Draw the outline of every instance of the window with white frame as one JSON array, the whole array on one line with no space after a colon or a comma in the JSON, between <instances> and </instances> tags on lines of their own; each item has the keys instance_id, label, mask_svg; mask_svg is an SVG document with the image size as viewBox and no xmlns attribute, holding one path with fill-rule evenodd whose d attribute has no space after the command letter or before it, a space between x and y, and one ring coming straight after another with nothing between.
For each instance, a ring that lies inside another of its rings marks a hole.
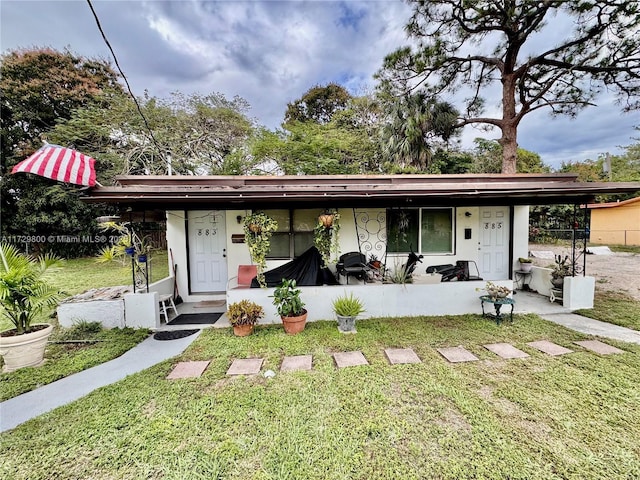
<instances>
[{"instance_id":1,"label":"window with white frame","mask_svg":"<svg viewBox=\"0 0 640 480\"><path fill-rule=\"evenodd\" d=\"M450 207L432 207L427 208L387 209L387 252L392 253L405 253L412 251L423 254L449 254L454 253L454 232L455 228L454 219L454 209Z\"/></svg>"}]
</instances>

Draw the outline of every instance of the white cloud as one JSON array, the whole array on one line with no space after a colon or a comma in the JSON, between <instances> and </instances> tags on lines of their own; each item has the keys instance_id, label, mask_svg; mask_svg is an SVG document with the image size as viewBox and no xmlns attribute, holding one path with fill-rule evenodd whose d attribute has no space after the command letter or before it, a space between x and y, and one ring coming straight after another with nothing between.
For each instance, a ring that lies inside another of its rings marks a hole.
<instances>
[{"instance_id":1,"label":"white cloud","mask_svg":"<svg viewBox=\"0 0 640 480\"><path fill-rule=\"evenodd\" d=\"M145 89L152 95L162 97L176 90L185 93L218 91L230 98L236 95L246 98L252 105L251 115L270 128L279 126L288 103L298 98L313 85L336 81L356 94L374 85L372 75L381 67L384 56L408 42L404 29L411 8L403 2L386 0L352 1L135 1L94 1L94 5L103 27L136 94L141 96ZM1 4L1 49L47 45L60 49L67 47L81 55L111 58L86 4L78 1L40 1L2 0ZM638 119L630 115L620 117L620 108L604 101L601 107L587 109L575 120L564 119L552 120L542 113L525 118L520 129L519 140L522 147L542 154L545 161L557 165L569 155L582 160L584 152L615 152L616 145L628 145ZM463 134L463 145L470 147L475 136L498 138L500 132L484 133L468 127ZM549 31L561 34L563 29L554 23ZM498 97L489 100L488 107L495 110Z\"/></svg>"}]
</instances>

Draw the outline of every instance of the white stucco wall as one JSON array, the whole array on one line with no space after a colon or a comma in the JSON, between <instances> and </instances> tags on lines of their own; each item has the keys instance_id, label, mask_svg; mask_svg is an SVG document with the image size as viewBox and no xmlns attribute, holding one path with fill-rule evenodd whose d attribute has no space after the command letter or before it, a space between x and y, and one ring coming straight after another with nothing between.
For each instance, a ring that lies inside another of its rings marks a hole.
<instances>
[{"instance_id":1,"label":"white stucco wall","mask_svg":"<svg viewBox=\"0 0 640 480\"><path fill-rule=\"evenodd\" d=\"M469 260L478 262L478 254L480 226L479 207L468 206L455 209L456 234L455 243L455 254L437 255L425 255L421 264L417 265L416 274L424 274L428 265L453 264L458 260ZM187 238L185 224L186 211L167 211L167 240L169 248L173 251L174 262L178 264L177 281L179 293L186 302L197 301L218 298L214 295L190 295L188 289ZM243 225L237 221L237 217L244 218L251 210L229 210L225 212L226 220L227 254L228 278L236 277L239 265L252 263L245 243L231 243L232 234L243 234ZM357 229L353 209L341 207L340 253L360 250L367 255L372 252L376 253L380 259L384 256L384 248L376 249L375 242L368 243L361 238L360 247L357 232L364 233L362 228ZM513 231L514 235L514 256L513 269L518 269L517 258L528 254L528 231L529 211L528 206L515 206L514 211ZM356 215L367 214L372 222L368 230L374 230L377 237L386 238L384 220L386 209L356 209ZM394 269L406 263L407 254L390 254L387 258L387 267ZM280 266L288 260L267 261L267 270ZM465 229L471 229L471 238L465 240ZM230 286L236 285L231 281ZM170 255L170 268L172 268Z\"/></svg>"},{"instance_id":2,"label":"white stucco wall","mask_svg":"<svg viewBox=\"0 0 640 480\"><path fill-rule=\"evenodd\" d=\"M106 328L121 328L126 326L125 321L124 301L120 299L88 301L71 303L61 303L57 308L57 316L60 326L68 328L73 326L75 322L81 321L92 322L99 322Z\"/></svg>"},{"instance_id":3,"label":"white stucco wall","mask_svg":"<svg viewBox=\"0 0 640 480\"><path fill-rule=\"evenodd\" d=\"M308 312L308 321L335 319L332 309L332 302L335 297L352 292L363 301L366 311L359 318L428 315L456 315L470 313L481 313L481 304L479 297L487 292L477 290L485 287L485 282L475 281L470 282L450 282L420 285L408 284L376 284L340 286L301 287L301 298ZM265 322L282 323L272 302L273 288L247 288L227 291L227 305L245 299L256 302L265 309ZM508 280L493 282L513 289L513 282Z\"/></svg>"},{"instance_id":4,"label":"white stucco wall","mask_svg":"<svg viewBox=\"0 0 640 480\"><path fill-rule=\"evenodd\" d=\"M529 218L529 206L515 206L514 209L513 232L513 270L519 270L519 264L518 259L521 257L527 258L528 256Z\"/></svg>"}]
</instances>

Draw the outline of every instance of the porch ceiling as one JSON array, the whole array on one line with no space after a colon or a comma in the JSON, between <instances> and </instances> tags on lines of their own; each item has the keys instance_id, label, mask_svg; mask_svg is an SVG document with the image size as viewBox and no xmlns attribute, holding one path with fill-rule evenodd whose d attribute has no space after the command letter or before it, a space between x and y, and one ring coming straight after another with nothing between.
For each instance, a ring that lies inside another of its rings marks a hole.
<instances>
[{"instance_id":1,"label":"porch ceiling","mask_svg":"<svg viewBox=\"0 0 640 480\"><path fill-rule=\"evenodd\" d=\"M574 174L520 174L514 175L487 174L483 175L372 175L304 176L122 176L117 178L117 186L97 187L88 191L84 201L113 203L128 207L174 209L270 207L295 204L310 204L339 207L367 207L446 205L458 206L499 204L503 205L588 203L598 195L640 191L640 182L614 183L580 183Z\"/></svg>"}]
</instances>

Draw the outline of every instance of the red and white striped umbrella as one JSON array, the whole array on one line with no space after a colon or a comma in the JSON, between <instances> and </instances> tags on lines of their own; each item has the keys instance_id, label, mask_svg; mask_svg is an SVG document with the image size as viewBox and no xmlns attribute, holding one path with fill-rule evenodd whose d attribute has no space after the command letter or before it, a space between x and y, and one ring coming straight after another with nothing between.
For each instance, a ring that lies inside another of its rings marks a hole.
<instances>
[{"instance_id":1,"label":"red and white striped umbrella","mask_svg":"<svg viewBox=\"0 0 640 480\"><path fill-rule=\"evenodd\" d=\"M96 182L95 163L94 159L75 150L51 144L46 144L32 155L15 166L12 170L12 174L19 172L31 173L58 181L87 186L95 186Z\"/></svg>"}]
</instances>

